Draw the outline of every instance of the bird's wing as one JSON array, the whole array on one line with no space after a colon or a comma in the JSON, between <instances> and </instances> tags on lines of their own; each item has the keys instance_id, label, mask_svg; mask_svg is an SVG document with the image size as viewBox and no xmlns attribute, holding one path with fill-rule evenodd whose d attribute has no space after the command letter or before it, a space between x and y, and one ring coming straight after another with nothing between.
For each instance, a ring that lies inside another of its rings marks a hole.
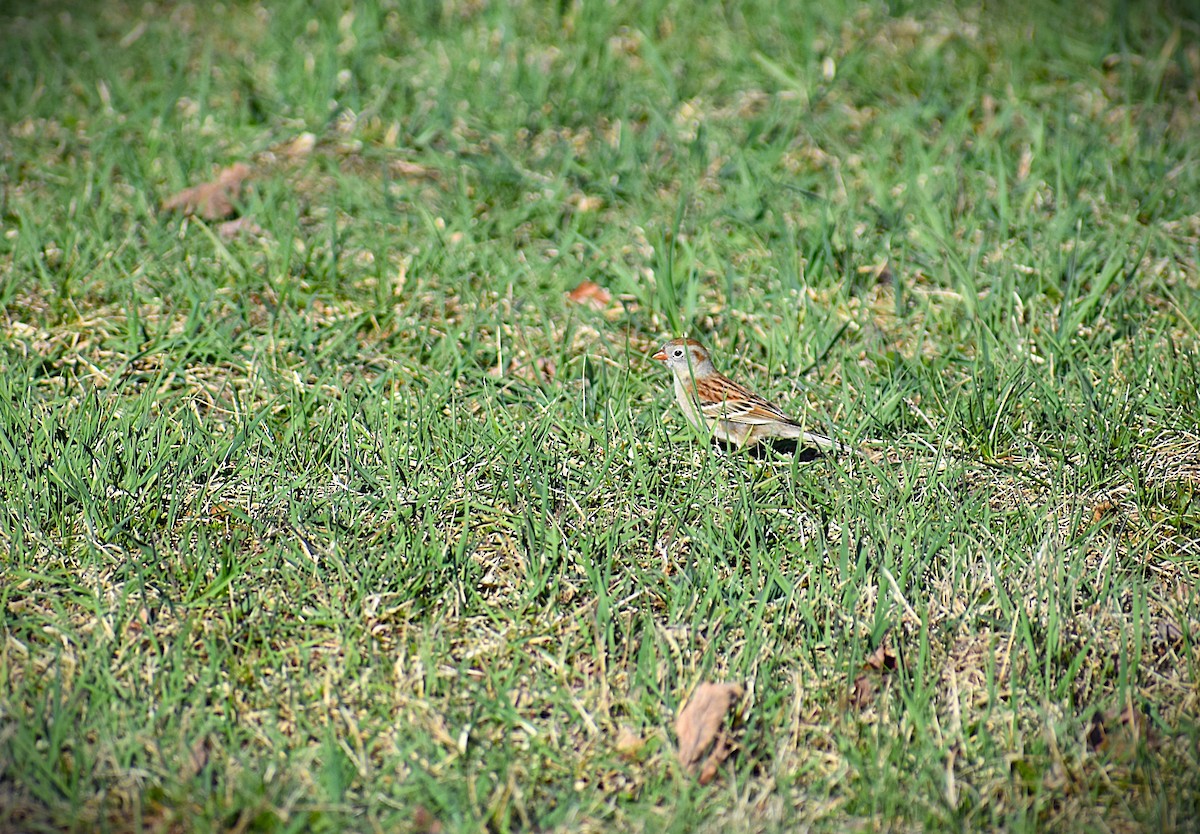
<instances>
[{"instance_id":1,"label":"bird's wing","mask_svg":"<svg viewBox=\"0 0 1200 834\"><path fill-rule=\"evenodd\" d=\"M718 419L730 422L751 425L760 425L769 423L780 422L791 425L798 425L775 405L749 390L727 378L713 379L710 384L700 386L699 408L708 420Z\"/></svg>"}]
</instances>

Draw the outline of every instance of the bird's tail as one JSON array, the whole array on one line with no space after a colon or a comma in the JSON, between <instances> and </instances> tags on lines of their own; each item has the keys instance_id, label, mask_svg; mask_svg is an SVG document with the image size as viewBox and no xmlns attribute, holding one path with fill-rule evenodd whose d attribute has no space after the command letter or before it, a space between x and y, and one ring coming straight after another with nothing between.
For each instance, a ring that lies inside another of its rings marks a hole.
<instances>
[{"instance_id":1,"label":"bird's tail","mask_svg":"<svg viewBox=\"0 0 1200 834\"><path fill-rule=\"evenodd\" d=\"M825 436L807 431L798 425L792 424L785 424L786 428L779 432L780 436L796 440L800 445L817 448L823 451L830 451L847 452L852 451L851 447Z\"/></svg>"},{"instance_id":2,"label":"bird's tail","mask_svg":"<svg viewBox=\"0 0 1200 834\"><path fill-rule=\"evenodd\" d=\"M801 431L798 439L807 445L815 446L823 450L848 451L849 447L839 442L825 436L805 431Z\"/></svg>"}]
</instances>

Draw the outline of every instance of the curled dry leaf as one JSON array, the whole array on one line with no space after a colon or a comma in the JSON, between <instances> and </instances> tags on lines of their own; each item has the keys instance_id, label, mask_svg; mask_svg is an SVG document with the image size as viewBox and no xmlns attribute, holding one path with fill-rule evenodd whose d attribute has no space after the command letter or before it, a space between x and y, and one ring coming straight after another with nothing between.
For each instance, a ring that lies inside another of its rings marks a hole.
<instances>
[{"instance_id":1,"label":"curled dry leaf","mask_svg":"<svg viewBox=\"0 0 1200 834\"><path fill-rule=\"evenodd\" d=\"M732 754L734 748L726 730L722 729L719 733L711 752L702 765L697 779L701 785L708 785L717 774L720 764Z\"/></svg>"},{"instance_id":2,"label":"curled dry leaf","mask_svg":"<svg viewBox=\"0 0 1200 834\"><path fill-rule=\"evenodd\" d=\"M1092 516L1093 523L1098 523L1108 517L1116 515L1117 509L1113 502L1106 500L1102 500L1095 505Z\"/></svg>"},{"instance_id":3,"label":"curled dry leaf","mask_svg":"<svg viewBox=\"0 0 1200 834\"><path fill-rule=\"evenodd\" d=\"M1100 710L1096 710L1090 723L1086 735L1086 740L1088 749L1094 751L1102 748L1107 741L1107 730Z\"/></svg>"},{"instance_id":4,"label":"curled dry leaf","mask_svg":"<svg viewBox=\"0 0 1200 834\"><path fill-rule=\"evenodd\" d=\"M142 633L151 620L151 614L148 608L142 606L137 612L135 617L130 620L126 625L126 632L130 635L136 635Z\"/></svg>"},{"instance_id":5,"label":"curled dry leaf","mask_svg":"<svg viewBox=\"0 0 1200 834\"><path fill-rule=\"evenodd\" d=\"M196 215L207 220L217 220L231 216L235 210L234 201L239 197L243 183L252 173L250 167L243 163L237 163L220 171L214 180L185 189L162 201L162 209L169 211L178 211L185 214Z\"/></svg>"},{"instance_id":6,"label":"curled dry leaf","mask_svg":"<svg viewBox=\"0 0 1200 834\"><path fill-rule=\"evenodd\" d=\"M850 698L850 704L857 709L863 709L873 701L877 691L877 687L871 675L864 673L857 676L853 683Z\"/></svg>"},{"instance_id":7,"label":"curled dry leaf","mask_svg":"<svg viewBox=\"0 0 1200 834\"><path fill-rule=\"evenodd\" d=\"M704 682L700 685L676 720L675 727L679 745L679 757L687 772L695 774L698 770L701 783L706 785L715 775L718 767L732 752L733 748L726 734L725 719L732 706L740 699L744 691L743 687L737 684Z\"/></svg>"},{"instance_id":8,"label":"curled dry leaf","mask_svg":"<svg viewBox=\"0 0 1200 834\"><path fill-rule=\"evenodd\" d=\"M888 649L885 643L881 643L879 647L868 657L865 663L865 667L877 671L893 671L896 667L896 658L895 654L892 650Z\"/></svg>"},{"instance_id":9,"label":"curled dry leaf","mask_svg":"<svg viewBox=\"0 0 1200 834\"><path fill-rule=\"evenodd\" d=\"M862 709L869 705L874 699L878 690L877 680L885 673L895 670L897 663L895 653L887 647L886 643L882 642L867 658L859 674L854 680L849 699L852 706L858 709Z\"/></svg>"},{"instance_id":10,"label":"curled dry leaf","mask_svg":"<svg viewBox=\"0 0 1200 834\"><path fill-rule=\"evenodd\" d=\"M612 302L612 296L609 290L589 280L585 280L569 293L567 297L569 302L589 306L597 310L604 310Z\"/></svg>"}]
</instances>

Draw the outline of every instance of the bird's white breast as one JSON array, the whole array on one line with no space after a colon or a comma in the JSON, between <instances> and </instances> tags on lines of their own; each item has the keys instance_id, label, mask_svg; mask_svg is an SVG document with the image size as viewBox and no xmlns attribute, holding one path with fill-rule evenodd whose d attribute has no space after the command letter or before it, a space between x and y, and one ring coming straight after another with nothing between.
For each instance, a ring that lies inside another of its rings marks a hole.
<instances>
[{"instance_id":1,"label":"bird's white breast","mask_svg":"<svg viewBox=\"0 0 1200 834\"><path fill-rule=\"evenodd\" d=\"M677 372L674 376L674 384L677 401L689 423L696 428L702 430L708 427L690 391L691 386L685 383Z\"/></svg>"}]
</instances>

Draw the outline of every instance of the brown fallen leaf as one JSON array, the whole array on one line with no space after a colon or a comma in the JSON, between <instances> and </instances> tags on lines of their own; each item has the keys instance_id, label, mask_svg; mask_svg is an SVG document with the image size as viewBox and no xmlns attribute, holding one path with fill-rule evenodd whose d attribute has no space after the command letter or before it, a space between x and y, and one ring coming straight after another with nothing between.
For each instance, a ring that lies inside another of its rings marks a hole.
<instances>
[{"instance_id":1,"label":"brown fallen leaf","mask_svg":"<svg viewBox=\"0 0 1200 834\"><path fill-rule=\"evenodd\" d=\"M1115 716L1106 719L1098 708L1088 726L1085 740L1090 751L1104 751L1113 759L1127 759L1132 757L1142 745L1152 748L1158 746L1159 740L1150 723L1146 713L1138 709L1130 702Z\"/></svg>"},{"instance_id":2,"label":"brown fallen leaf","mask_svg":"<svg viewBox=\"0 0 1200 834\"><path fill-rule=\"evenodd\" d=\"M724 725L727 714L744 692L743 686L737 684L704 682L699 686L676 720L675 729L679 745L679 759L688 773L695 774L698 769L702 785L708 783L715 776L718 766L732 753L733 747L726 734Z\"/></svg>"},{"instance_id":3,"label":"brown fallen leaf","mask_svg":"<svg viewBox=\"0 0 1200 834\"><path fill-rule=\"evenodd\" d=\"M1086 742L1089 750L1094 751L1100 749L1106 744L1108 735L1101 711L1097 709L1088 727L1086 735Z\"/></svg>"},{"instance_id":4,"label":"brown fallen leaf","mask_svg":"<svg viewBox=\"0 0 1200 834\"><path fill-rule=\"evenodd\" d=\"M611 293L608 289L586 279L567 295L568 301L575 304L585 304L597 310L605 310L613 299Z\"/></svg>"},{"instance_id":5,"label":"brown fallen leaf","mask_svg":"<svg viewBox=\"0 0 1200 834\"><path fill-rule=\"evenodd\" d=\"M1116 514L1116 506L1110 500L1102 500L1095 505L1092 516L1093 523L1098 523L1107 517L1112 516Z\"/></svg>"},{"instance_id":6,"label":"brown fallen leaf","mask_svg":"<svg viewBox=\"0 0 1200 834\"><path fill-rule=\"evenodd\" d=\"M636 760L644 745L646 740L627 725L621 724L618 730L615 747L620 756L627 760Z\"/></svg>"},{"instance_id":7,"label":"brown fallen leaf","mask_svg":"<svg viewBox=\"0 0 1200 834\"><path fill-rule=\"evenodd\" d=\"M243 216L235 219L222 222L217 228L218 234L223 240L232 240L240 235L257 236L262 235L264 231L253 219L247 216Z\"/></svg>"},{"instance_id":8,"label":"brown fallen leaf","mask_svg":"<svg viewBox=\"0 0 1200 834\"><path fill-rule=\"evenodd\" d=\"M864 666L876 671L893 671L896 667L896 657L894 652L886 647L886 643L881 643L877 648L867 659Z\"/></svg>"},{"instance_id":9,"label":"brown fallen leaf","mask_svg":"<svg viewBox=\"0 0 1200 834\"><path fill-rule=\"evenodd\" d=\"M875 698L878 691L878 681L883 675L896 669L897 663L895 652L887 647L886 642L881 641L880 645L867 657L859 674L854 680L849 698L851 706L861 710L869 705Z\"/></svg>"},{"instance_id":10,"label":"brown fallen leaf","mask_svg":"<svg viewBox=\"0 0 1200 834\"><path fill-rule=\"evenodd\" d=\"M412 830L420 834L439 834L444 829L442 824L424 805L418 805L413 812L412 825Z\"/></svg>"},{"instance_id":11,"label":"brown fallen leaf","mask_svg":"<svg viewBox=\"0 0 1200 834\"><path fill-rule=\"evenodd\" d=\"M237 163L220 171L215 179L183 190L162 201L162 209L169 211L178 211L184 214L195 215L207 220L217 220L229 217L235 212L234 201L239 197L244 181L250 177L252 172L249 166L243 163Z\"/></svg>"},{"instance_id":12,"label":"brown fallen leaf","mask_svg":"<svg viewBox=\"0 0 1200 834\"><path fill-rule=\"evenodd\" d=\"M126 633L130 635L136 635L142 633L151 620L151 614L148 608L142 606L137 612L135 616L126 625Z\"/></svg>"},{"instance_id":13,"label":"brown fallen leaf","mask_svg":"<svg viewBox=\"0 0 1200 834\"><path fill-rule=\"evenodd\" d=\"M698 776L698 782L702 785L708 785L717 774L720 764L731 755L734 749L725 729L721 729L713 746L712 751L703 763Z\"/></svg>"},{"instance_id":14,"label":"brown fallen leaf","mask_svg":"<svg viewBox=\"0 0 1200 834\"><path fill-rule=\"evenodd\" d=\"M850 696L850 705L857 709L863 709L873 701L877 691L877 687L872 676L867 674L860 674L854 680Z\"/></svg>"}]
</instances>

